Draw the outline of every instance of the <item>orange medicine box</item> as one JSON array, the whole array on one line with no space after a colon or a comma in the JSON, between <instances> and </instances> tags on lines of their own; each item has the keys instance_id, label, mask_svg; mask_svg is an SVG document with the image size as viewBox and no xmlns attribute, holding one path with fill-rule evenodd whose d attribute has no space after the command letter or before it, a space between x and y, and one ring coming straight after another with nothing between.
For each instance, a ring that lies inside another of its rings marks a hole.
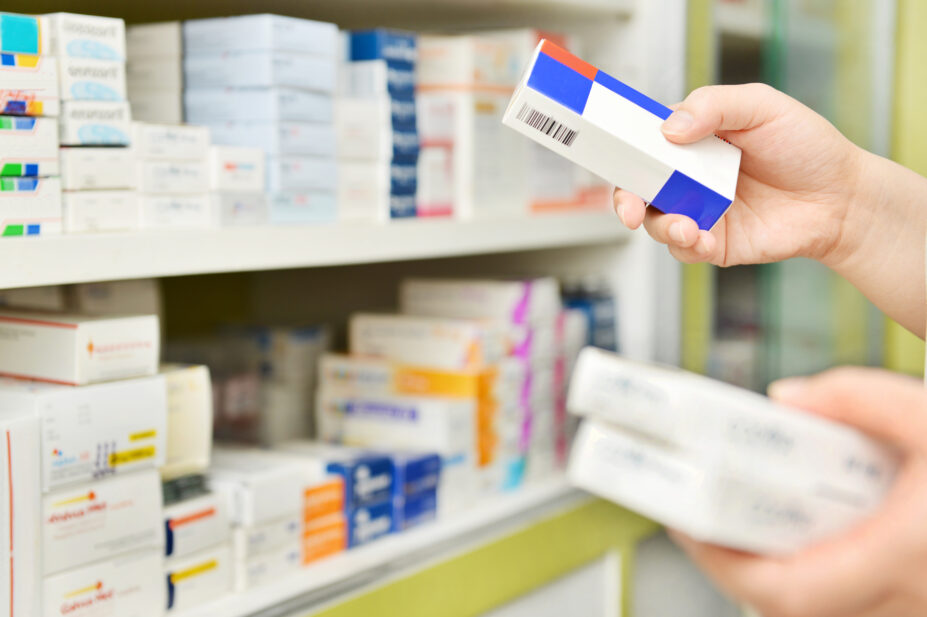
<instances>
[{"instance_id":1,"label":"orange medicine box","mask_svg":"<svg viewBox=\"0 0 927 617\"><path fill-rule=\"evenodd\" d=\"M331 476L322 482L305 487L303 495L303 515L304 527L308 532L308 527L317 520L335 514L343 514L344 508L344 482L341 477Z\"/></svg>"},{"instance_id":2,"label":"orange medicine box","mask_svg":"<svg viewBox=\"0 0 927 617\"><path fill-rule=\"evenodd\" d=\"M324 557L333 555L346 550L348 541L347 534L347 521L343 513L337 513L316 520L306 525L303 536L303 565L307 565Z\"/></svg>"}]
</instances>

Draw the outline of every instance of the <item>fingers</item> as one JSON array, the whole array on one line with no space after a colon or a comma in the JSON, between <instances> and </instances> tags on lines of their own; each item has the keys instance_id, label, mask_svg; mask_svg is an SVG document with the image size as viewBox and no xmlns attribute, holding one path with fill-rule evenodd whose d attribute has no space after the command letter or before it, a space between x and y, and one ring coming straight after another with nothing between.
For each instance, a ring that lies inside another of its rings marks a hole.
<instances>
[{"instance_id":1,"label":"fingers","mask_svg":"<svg viewBox=\"0 0 927 617\"><path fill-rule=\"evenodd\" d=\"M747 84L734 86L708 86L694 90L675 110L663 124L662 130L668 140L681 144L694 142L720 131L734 131L751 129L770 121L779 115L789 100L787 96L764 84Z\"/></svg>"},{"instance_id":2,"label":"fingers","mask_svg":"<svg viewBox=\"0 0 927 617\"><path fill-rule=\"evenodd\" d=\"M812 377L781 380L770 385L769 395L780 402L802 408L840 422L846 423L904 450L927 453L927 388L918 380L882 370L858 368L837 368Z\"/></svg>"},{"instance_id":3,"label":"fingers","mask_svg":"<svg viewBox=\"0 0 927 617\"><path fill-rule=\"evenodd\" d=\"M637 229L643 223L647 207L644 201L639 197L629 192L616 188L614 192L613 199L615 211L624 225L633 230Z\"/></svg>"}]
</instances>

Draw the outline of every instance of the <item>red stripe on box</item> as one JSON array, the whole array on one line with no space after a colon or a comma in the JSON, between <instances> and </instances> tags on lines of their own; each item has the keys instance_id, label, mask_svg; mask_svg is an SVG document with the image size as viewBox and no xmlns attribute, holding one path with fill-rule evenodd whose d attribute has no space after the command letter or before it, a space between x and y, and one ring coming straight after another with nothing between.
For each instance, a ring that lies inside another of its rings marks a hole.
<instances>
[{"instance_id":1,"label":"red stripe on box","mask_svg":"<svg viewBox=\"0 0 927 617\"><path fill-rule=\"evenodd\" d=\"M599 70L592 65L573 55L571 53L548 40L542 42L541 52L589 79L594 80Z\"/></svg>"},{"instance_id":2,"label":"red stripe on box","mask_svg":"<svg viewBox=\"0 0 927 617\"><path fill-rule=\"evenodd\" d=\"M67 329L78 329L78 324L58 322L53 321L5 316L0 316L0 322L5 322L18 323L30 325L43 326Z\"/></svg>"}]
</instances>

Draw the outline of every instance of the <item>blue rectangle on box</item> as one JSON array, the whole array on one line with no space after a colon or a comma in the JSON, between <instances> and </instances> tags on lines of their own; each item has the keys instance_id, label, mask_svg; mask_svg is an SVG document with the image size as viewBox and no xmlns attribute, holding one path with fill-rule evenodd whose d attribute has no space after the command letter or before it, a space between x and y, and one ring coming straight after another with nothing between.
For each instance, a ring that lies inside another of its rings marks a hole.
<instances>
[{"instance_id":1,"label":"blue rectangle on box","mask_svg":"<svg viewBox=\"0 0 927 617\"><path fill-rule=\"evenodd\" d=\"M352 548L366 544L391 533L394 527L393 516L393 505L391 499L378 504L357 508L348 513L348 547Z\"/></svg>"},{"instance_id":2,"label":"blue rectangle on box","mask_svg":"<svg viewBox=\"0 0 927 617\"><path fill-rule=\"evenodd\" d=\"M355 31L350 33L350 61L382 59L411 68L415 65L417 54L416 36L412 33L385 29Z\"/></svg>"},{"instance_id":3,"label":"blue rectangle on box","mask_svg":"<svg viewBox=\"0 0 927 617\"><path fill-rule=\"evenodd\" d=\"M393 459L395 470L394 494L398 496L408 496L430 491L434 491L437 487L440 479L441 465L441 456L436 453L424 453L420 454L393 454Z\"/></svg>"},{"instance_id":4,"label":"blue rectangle on box","mask_svg":"<svg viewBox=\"0 0 927 617\"><path fill-rule=\"evenodd\" d=\"M345 485L345 511L350 512L359 508L390 501L394 490L394 469L392 460L389 456L376 454L362 454L348 460L330 462L327 467L328 472L341 476Z\"/></svg>"},{"instance_id":5,"label":"blue rectangle on box","mask_svg":"<svg viewBox=\"0 0 927 617\"><path fill-rule=\"evenodd\" d=\"M390 218L394 219L407 218L413 218L417 216L417 207L416 196L414 193L405 195L390 195Z\"/></svg>"},{"instance_id":6,"label":"blue rectangle on box","mask_svg":"<svg viewBox=\"0 0 927 617\"><path fill-rule=\"evenodd\" d=\"M400 532L436 519L437 515L437 488L409 496L398 497L394 500L393 531Z\"/></svg>"}]
</instances>

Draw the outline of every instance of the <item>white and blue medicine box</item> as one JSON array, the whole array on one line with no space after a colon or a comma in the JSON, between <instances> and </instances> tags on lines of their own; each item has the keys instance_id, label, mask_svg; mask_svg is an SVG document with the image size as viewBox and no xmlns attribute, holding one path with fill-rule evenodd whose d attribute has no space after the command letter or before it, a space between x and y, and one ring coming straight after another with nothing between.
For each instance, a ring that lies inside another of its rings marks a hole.
<instances>
[{"instance_id":1,"label":"white and blue medicine box","mask_svg":"<svg viewBox=\"0 0 927 617\"><path fill-rule=\"evenodd\" d=\"M393 463L389 456L378 454L357 454L338 460L333 460L328 463L327 470L330 474L338 475L343 478L345 487L345 511L349 512L373 504L378 504L390 501L394 490L394 468Z\"/></svg>"},{"instance_id":2,"label":"white and blue medicine box","mask_svg":"<svg viewBox=\"0 0 927 617\"><path fill-rule=\"evenodd\" d=\"M352 548L366 544L391 533L394 527L393 514L393 503L388 500L378 504L356 508L348 514L348 547Z\"/></svg>"},{"instance_id":3,"label":"white and blue medicine box","mask_svg":"<svg viewBox=\"0 0 927 617\"><path fill-rule=\"evenodd\" d=\"M398 66L381 59L351 61L341 67L339 78L339 88L341 93L346 96L367 98L387 95L396 98L411 98L415 95L416 73L411 67Z\"/></svg>"},{"instance_id":4,"label":"white and blue medicine box","mask_svg":"<svg viewBox=\"0 0 927 617\"><path fill-rule=\"evenodd\" d=\"M414 33L385 29L354 31L349 34L350 38L349 52L351 61L375 60L380 59L400 67L404 67L411 70L415 64L417 56L416 37Z\"/></svg>"},{"instance_id":5,"label":"white and blue medicine box","mask_svg":"<svg viewBox=\"0 0 927 617\"><path fill-rule=\"evenodd\" d=\"M60 169L58 157L58 127L55 118L45 118L0 116L0 177L17 176L33 177L58 175Z\"/></svg>"},{"instance_id":6,"label":"white and blue medicine box","mask_svg":"<svg viewBox=\"0 0 927 617\"><path fill-rule=\"evenodd\" d=\"M418 454L410 453L408 454L393 454L392 458L395 470L394 495L405 497L436 490L440 481L441 465L441 456L436 453L424 453Z\"/></svg>"},{"instance_id":7,"label":"white and blue medicine box","mask_svg":"<svg viewBox=\"0 0 927 617\"><path fill-rule=\"evenodd\" d=\"M126 40L124 19L62 12L49 14L49 53L60 58L78 58L102 60L120 63L124 63L126 59Z\"/></svg>"},{"instance_id":8,"label":"white and blue medicine box","mask_svg":"<svg viewBox=\"0 0 927 617\"><path fill-rule=\"evenodd\" d=\"M437 488L425 492L403 497L397 497L394 501L393 532L397 533L436 519L437 515Z\"/></svg>"},{"instance_id":9,"label":"white and blue medicine box","mask_svg":"<svg viewBox=\"0 0 927 617\"><path fill-rule=\"evenodd\" d=\"M62 233L62 201L60 180L56 177L43 178L23 177L0 177L0 237L33 236Z\"/></svg>"},{"instance_id":10,"label":"white and blue medicine box","mask_svg":"<svg viewBox=\"0 0 927 617\"><path fill-rule=\"evenodd\" d=\"M537 47L532 60L505 113L503 123L610 182L637 195L663 212L681 214L693 218L701 229L711 229L734 201L741 155L740 149L718 137L710 136L694 144L680 145L669 142L659 129L671 110L544 39Z\"/></svg>"}]
</instances>

